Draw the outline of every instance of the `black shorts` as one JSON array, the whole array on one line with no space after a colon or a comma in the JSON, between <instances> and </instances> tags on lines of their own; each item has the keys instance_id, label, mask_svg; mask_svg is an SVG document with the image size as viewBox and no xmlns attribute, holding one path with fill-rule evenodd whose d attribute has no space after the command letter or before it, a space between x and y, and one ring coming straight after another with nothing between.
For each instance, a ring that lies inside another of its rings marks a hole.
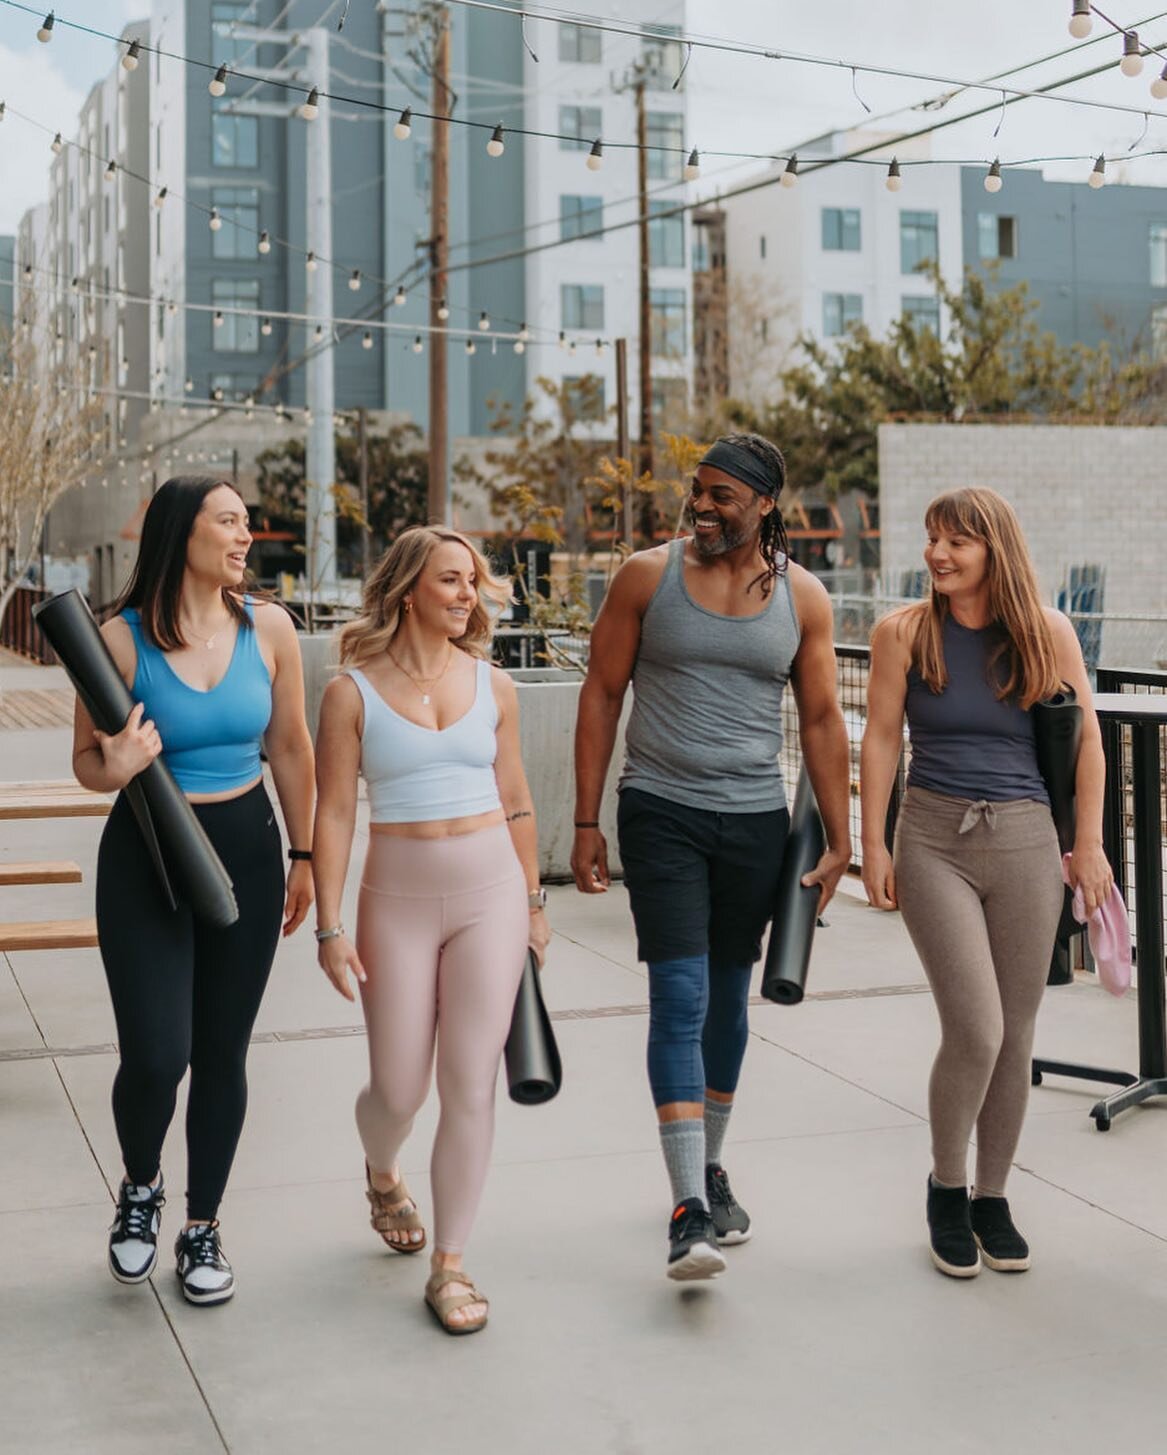
<instances>
[{"instance_id":1,"label":"black shorts","mask_svg":"<svg viewBox=\"0 0 1167 1455\"><path fill-rule=\"evenodd\" d=\"M786 808L758 813L723 813L686 806L634 788L626 788L619 794L618 833L620 852L642 961L655 962L710 953L711 959L733 965L752 964L760 958L762 937L772 912L790 816Z\"/></svg>"}]
</instances>

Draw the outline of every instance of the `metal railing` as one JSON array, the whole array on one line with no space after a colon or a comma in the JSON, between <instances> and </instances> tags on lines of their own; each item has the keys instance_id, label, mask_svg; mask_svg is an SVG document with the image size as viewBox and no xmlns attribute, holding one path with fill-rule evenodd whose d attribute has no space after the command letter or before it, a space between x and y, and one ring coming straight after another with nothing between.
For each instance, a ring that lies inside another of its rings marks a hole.
<instances>
[{"instance_id":1,"label":"metal railing","mask_svg":"<svg viewBox=\"0 0 1167 1455\"><path fill-rule=\"evenodd\" d=\"M0 645L36 663L54 666L58 661L56 654L32 619L32 608L52 594L39 587L17 586L9 602L0 625Z\"/></svg>"}]
</instances>

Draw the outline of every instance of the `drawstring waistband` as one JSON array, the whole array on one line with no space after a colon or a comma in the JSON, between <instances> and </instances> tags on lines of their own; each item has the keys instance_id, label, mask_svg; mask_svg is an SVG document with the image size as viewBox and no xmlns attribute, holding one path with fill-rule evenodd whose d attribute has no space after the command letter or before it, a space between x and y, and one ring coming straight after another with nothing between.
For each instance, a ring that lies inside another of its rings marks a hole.
<instances>
[{"instance_id":1,"label":"drawstring waistband","mask_svg":"<svg viewBox=\"0 0 1167 1455\"><path fill-rule=\"evenodd\" d=\"M977 823L983 821L991 831L996 828L996 809L992 802L985 800L978 800L971 802L963 817L958 830L958 834L965 834L975 827Z\"/></svg>"}]
</instances>

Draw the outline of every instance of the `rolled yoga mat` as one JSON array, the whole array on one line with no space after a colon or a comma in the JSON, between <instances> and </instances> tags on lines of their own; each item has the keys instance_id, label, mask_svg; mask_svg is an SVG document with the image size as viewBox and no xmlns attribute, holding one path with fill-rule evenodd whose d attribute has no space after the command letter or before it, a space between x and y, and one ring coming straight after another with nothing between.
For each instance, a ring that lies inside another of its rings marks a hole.
<instances>
[{"instance_id":1,"label":"rolled yoga mat","mask_svg":"<svg viewBox=\"0 0 1167 1455\"><path fill-rule=\"evenodd\" d=\"M562 1082L561 1061L550 1020L541 993L538 963L533 949L528 952L516 999L511 1026L505 1046L505 1061L510 1098L519 1104L536 1105L549 1101L559 1092Z\"/></svg>"},{"instance_id":2,"label":"rolled yoga mat","mask_svg":"<svg viewBox=\"0 0 1167 1455\"><path fill-rule=\"evenodd\" d=\"M155 759L124 788L159 876L163 892L172 909L183 899L197 917L221 929L232 925L239 918L232 882L184 795L160 757ZM135 704L84 599L75 588L33 607L33 618L55 650L97 728L110 735L122 730Z\"/></svg>"},{"instance_id":3,"label":"rolled yoga mat","mask_svg":"<svg viewBox=\"0 0 1167 1455\"><path fill-rule=\"evenodd\" d=\"M780 1004L795 1005L803 1000L816 922L820 886L802 886L802 876L815 868L825 848L825 832L806 768L804 763L800 772L775 898L772 924L760 989L763 997Z\"/></svg>"},{"instance_id":4,"label":"rolled yoga mat","mask_svg":"<svg viewBox=\"0 0 1167 1455\"><path fill-rule=\"evenodd\" d=\"M1051 697L1035 704L1032 710L1038 763L1050 800L1050 805L1061 854L1072 851L1075 829L1076 772L1082 732L1082 710L1072 689L1063 684L1062 690ZM1083 932L1071 913L1072 891L1067 887L1046 984L1057 985L1073 983L1070 947L1072 937Z\"/></svg>"}]
</instances>

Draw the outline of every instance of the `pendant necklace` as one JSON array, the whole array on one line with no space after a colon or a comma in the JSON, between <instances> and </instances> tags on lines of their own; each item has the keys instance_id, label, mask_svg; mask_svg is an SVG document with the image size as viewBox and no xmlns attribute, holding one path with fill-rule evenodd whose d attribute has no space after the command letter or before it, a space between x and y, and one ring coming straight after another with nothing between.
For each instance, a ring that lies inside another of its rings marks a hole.
<instances>
[{"instance_id":1,"label":"pendant necklace","mask_svg":"<svg viewBox=\"0 0 1167 1455\"><path fill-rule=\"evenodd\" d=\"M218 636L223 629L219 627L208 639L193 631L189 626L185 626L184 631L195 638L207 650L213 649Z\"/></svg>"},{"instance_id":2,"label":"pendant necklace","mask_svg":"<svg viewBox=\"0 0 1167 1455\"><path fill-rule=\"evenodd\" d=\"M394 664L413 684L421 695L422 705L429 705L431 701L430 693L426 688L431 688L444 676L452 661L453 647L448 645L447 657L444 665L440 672L435 676L428 678L417 678L404 667L388 647L387 653Z\"/></svg>"}]
</instances>

